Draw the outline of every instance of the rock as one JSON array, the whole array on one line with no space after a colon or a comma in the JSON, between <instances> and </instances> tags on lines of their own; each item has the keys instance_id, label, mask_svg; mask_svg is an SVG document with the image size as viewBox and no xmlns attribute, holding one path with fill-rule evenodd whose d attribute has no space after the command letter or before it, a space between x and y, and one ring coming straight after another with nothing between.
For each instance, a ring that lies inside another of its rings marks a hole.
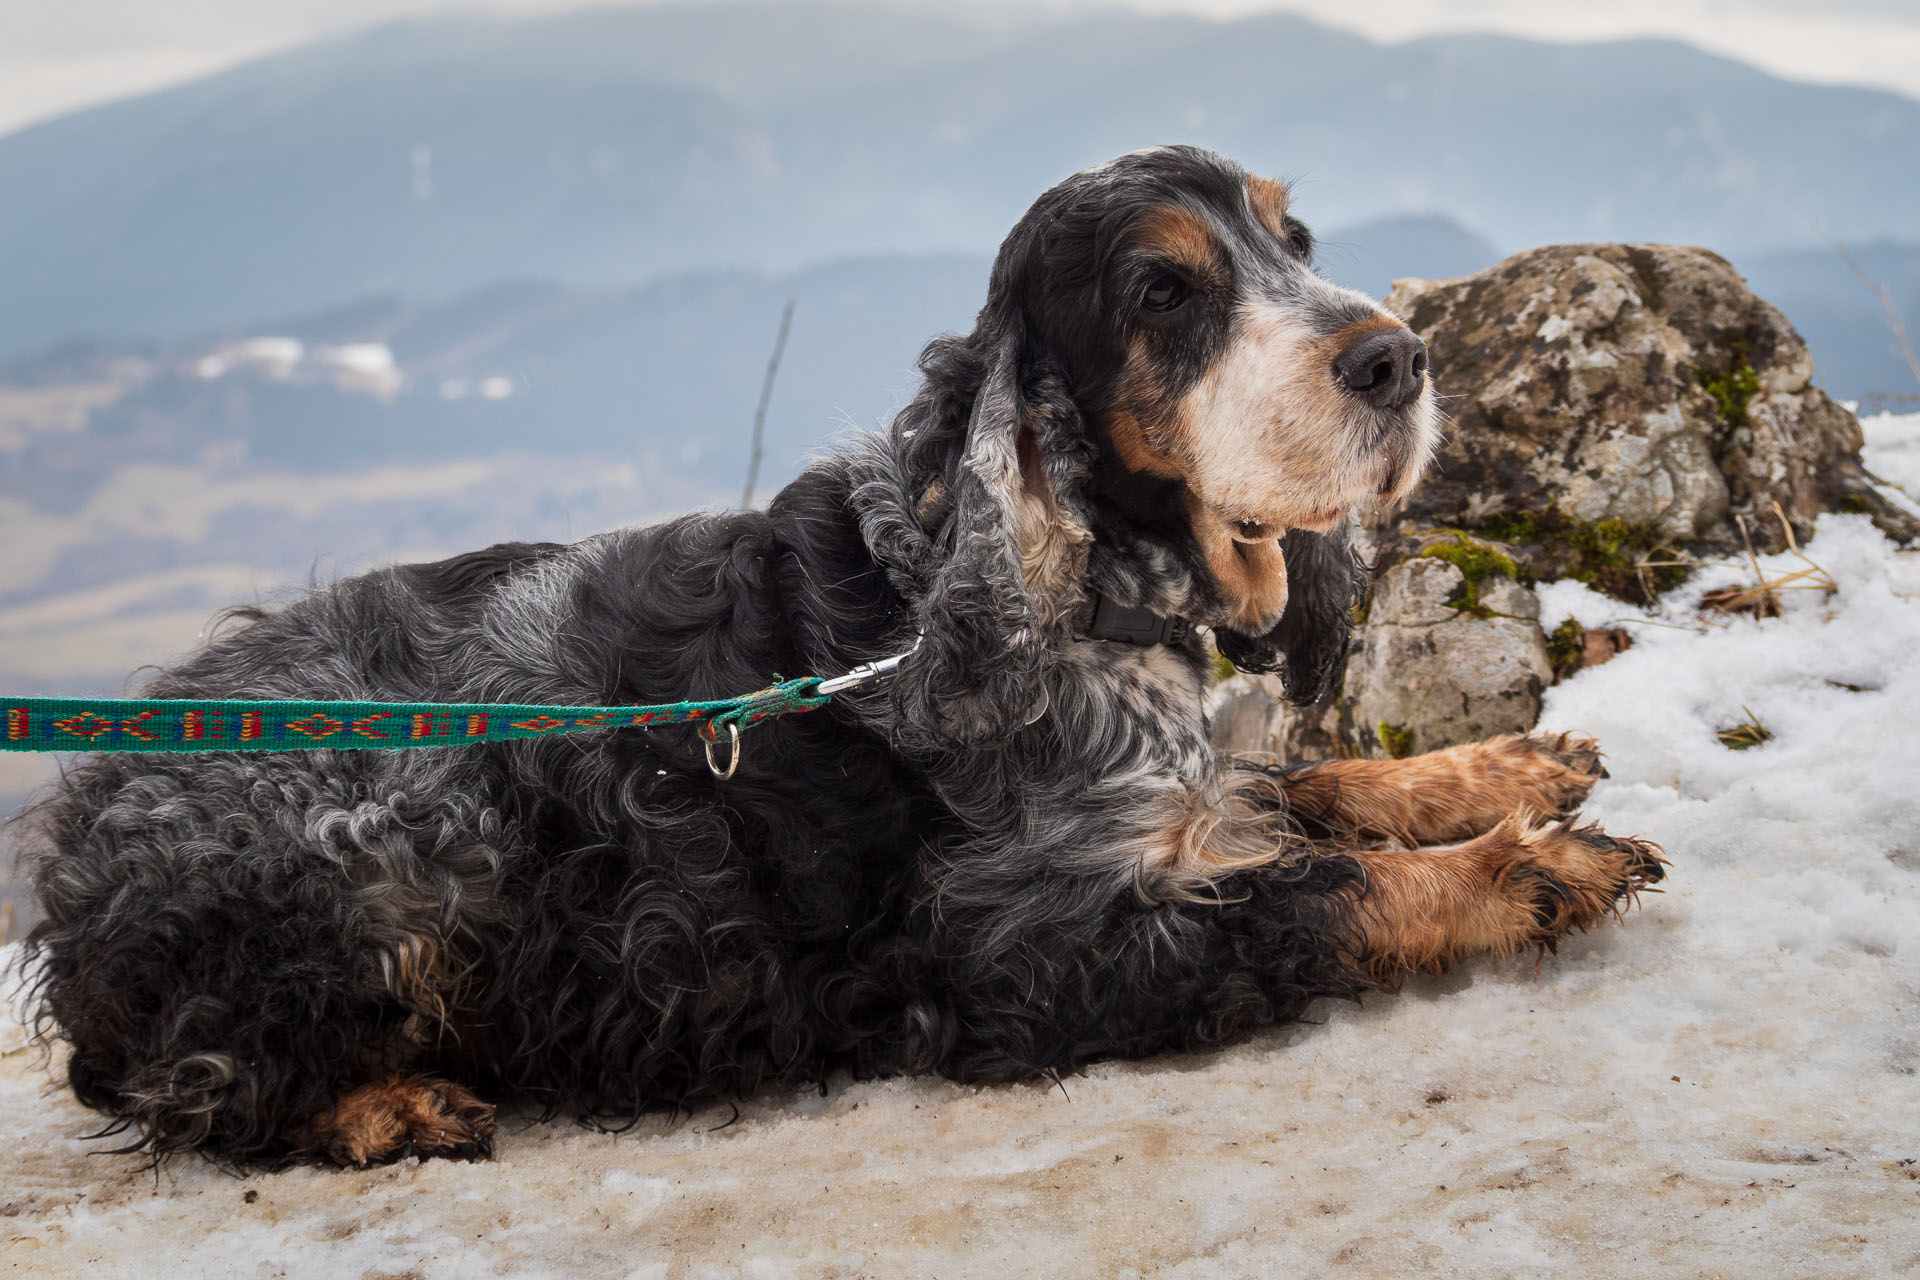
<instances>
[{"instance_id":1,"label":"rock","mask_svg":"<svg viewBox=\"0 0 1920 1280\"><path fill-rule=\"evenodd\" d=\"M1374 604L1347 667L1338 730L1341 739L1374 755L1402 756L1528 727L1537 719L1543 693L1553 675L1533 593L1508 577L1491 578L1482 587L1477 608L1461 608L1459 597L1467 581L1460 567L1431 557L1415 557L1388 567L1377 579Z\"/></svg>"},{"instance_id":2,"label":"rock","mask_svg":"<svg viewBox=\"0 0 1920 1280\"><path fill-rule=\"evenodd\" d=\"M1662 245L1566 245L1530 250L1475 276L1445 281L1401 280L1386 302L1428 341L1434 376L1455 415L1450 439L1420 488L1390 522L1482 528L1497 538L1514 530L1510 516L1588 527L1615 520L1643 552L1662 542L1681 548L1732 550L1743 544L1734 516L1744 516L1757 545L1777 550L1785 541L1772 505L1778 503L1801 538L1821 511L1864 510L1902 540L1920 535L1920 525L1879 495L1858 458L1863 439L1856 418L1812 384L1811 352L1779 311L1752 293L1727 261L1704 249Z\"/></svg>"},{"instance_id":3,"label":"rock","mask_svg":"<svg viewBox=\"0 0 1920 1280\"><path fill-rule=\"evenodd\" d=\"M1228 750L1268 750L1293 759L1342 754L1401 755L1534 726L1543 691L1556 677L1610 658L1631 642L1623 632L1566 632L1557 618L1542 621L1530 583L1571 576L1625 600L1646 601L1684 578L1690 558L1725 554L1744 547L1742 524L1757 549L1778 550L1787 540L1781 517L1801 539L1824 510L1857 510L1902 542L1920 536L1920 522L1882 497L1859 459L1862 435L1855 417L1812 384L1811 353L1780 311L1753 294L1726 260L1704 249L1662 245L1568 245L1532 249L1477 275L1446 281L1402 280L1386 302L1428 342L1437 387L1453 417L1449 437L1424 481L1401 510L1370 512L1357 523L1374 568L1374 594L1336 695L1320 708L1289 709L1270 680L1239 677L1221 690L1214 737Z\"/></svg>"},{"instance_id":4,"label":"rock","mask_svg":"<svg viewBox=\"0 0 1920 1280\"><path fill-rule=\"evenodd\" d=\"M1269 755L1284 761L1316 760L1355 754L1351 749L1343 749L1337 733L1337 710L1332 698L1313 708L1297 708L1284 701L1282 684L1279 676L1236 673L1217 684L1211 693L1209 734L1212 745L1223 753Z\"/></svg>"},{"instance_id":5,"label":"rock","mask_svg":"<svg viewBox=\"0 0 1920 1280\"><path fill-rule=\"evenodd\" d=\"M1358 754L1398 757L1532 726L1553 672L1534 594L1509 577L1494 577L1482 583L1475 606L1465 605L1466 574L1455 565L1431 556L1416 556L1391 565L1377 576L1367 622L1355 632L1339 697L1314 708L1296 709L1282 702L1276 678L1238 675L1217 690L1212 730L1215 745L1225 750L1267 752L1288 760Z\"/></svg>"},{"instance_id":6,"label":"rock","mask_svg":"<svg viewBox=\"0 0 1920 1280\"><path fill-rule=\"evenodd\" d=\"M1272 737L1283 691L1275 677L1237 674L1216 686L1210 714L1209 737L1217 749L1233 752L1260 752L1279 755L1281 749Z\"/></svg>"}]
</instances>

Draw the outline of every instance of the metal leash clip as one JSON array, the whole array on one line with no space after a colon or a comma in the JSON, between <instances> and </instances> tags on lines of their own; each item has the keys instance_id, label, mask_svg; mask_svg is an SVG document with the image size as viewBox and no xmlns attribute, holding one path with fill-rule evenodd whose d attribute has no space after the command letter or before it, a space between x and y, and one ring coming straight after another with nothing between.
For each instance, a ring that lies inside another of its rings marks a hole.
<instances>
[{"instance_id":1,"label":"metal leash clip","mask_svg":"<svg viewBox=\"0 0 1920 1280\"><path fill-rule=\"evenodd\" d=\"M816 687L816 693L828 696L865 685L892 676L905 660L917 652L924 638L924 633L917 635L913 645L901 654L857 666L841 676L821 681Z\"/></svg>"},{"instance_id":2,"label":"metal leash clip","mask_svg":"<svg viewBox=\"0 0 1920 1280\"><path fill-rule=\"evenodd\" d=\"M724 781L733 777L741 760L740 727L735 717L743 713L733 709L703 724L697 732L703 741L709 769L717 779ZM857 666L843 675L816 682L808 694L814 700L806 705L815 706L832 695L861 687L892 676L904 661L917 651L924 637L918 634L913 645L903 653ZM729 756L724 768L715 756L722 728L728 736Z\"/></svg>"}]
</instances>

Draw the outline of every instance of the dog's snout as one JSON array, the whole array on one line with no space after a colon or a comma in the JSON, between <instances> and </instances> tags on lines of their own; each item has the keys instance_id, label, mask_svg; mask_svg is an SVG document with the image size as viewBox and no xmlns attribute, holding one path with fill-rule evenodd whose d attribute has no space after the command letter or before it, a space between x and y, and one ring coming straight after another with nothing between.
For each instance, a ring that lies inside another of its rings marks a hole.
<instances>
[{"instance_id":1,"label":"dog's snout","mask_svg":"<svg viewBox=\"0 0 1920 1280\"><path fill-rule=\"evenodd\" d=\"M1428 365L1428 353L1424 342L1408 328L1370 331L1351 343L1334 361L1335 376L1343 387L1381 408L1399 408L1413 401L1420 393Z\"/></svg>"}]
</instances>

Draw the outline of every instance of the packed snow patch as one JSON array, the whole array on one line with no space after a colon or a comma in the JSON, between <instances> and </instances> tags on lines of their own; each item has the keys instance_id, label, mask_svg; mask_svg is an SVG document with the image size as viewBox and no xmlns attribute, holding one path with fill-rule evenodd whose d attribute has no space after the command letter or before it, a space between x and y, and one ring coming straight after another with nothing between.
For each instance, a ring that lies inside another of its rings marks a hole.
<instances>
[{"instance_id":1,"label":"packed snow patch","mask_svg":"<svg viewBox=\"0 0 1920 1280\"><path fill-rule=\"evenodd\" d=\"M1545 589L1543 618L1627 627L1634 646L1550 692L1543 727L1595 733L1612 770L1586 811L1611 830L1661 841L1673 863L1666 891L1542 960L1480 961L1223 1052L1102 1065L1060 1086L963 1087L931 1079L852 1084L755 1100L733 1124L724 1108L611 1136L561 1124L505 1126L491 1164L411 1163L358 1173L308 1169L237 1179L187 1159L152 1173L81 1138L96 1121L59 1089L17 1027L0 1034L0 1260L17 1271L51 1275L357 1275L858 1276L1421 1274L1526 1275L1894 1275L1920 1264L1920 815L1911 745L1920 712L1920 554L1892 548L1860 517L1831 516L1804 550L1838 589L1783 592L1784 617L1702 616L1703 592L1752 580L1750 566L1713 567L1653 610L1635 611L1564 582ZM1772 738L1736 752L1715 736L1752 716ZM1870 422L1875 438L1920 436L1920 417ZM1792 554L1762 560L1773 574L1802 567Z\"/></svg>"}]
</instances>

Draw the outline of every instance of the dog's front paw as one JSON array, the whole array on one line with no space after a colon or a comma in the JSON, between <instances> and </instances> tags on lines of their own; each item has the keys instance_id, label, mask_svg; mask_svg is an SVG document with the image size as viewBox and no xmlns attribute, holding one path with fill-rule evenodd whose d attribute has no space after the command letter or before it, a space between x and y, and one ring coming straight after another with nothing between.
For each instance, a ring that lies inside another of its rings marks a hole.
<instances>
[{"instance_id":1,"label":"dog's front paw","mask_svg":"<svg viewBox=\"0 0 1920 1280\"><path fill-rule=\"evenodd\" d=\"M1510 812L1530 812L1541 817L1567 817L1577 812L1599 780L1608 777L1599 746L1595 739L1572 733L1552 735L1513 735L1484 742L1489 772L1503 783Z\"/></svg>"},{"instance_id":2,"label":"dog's front paw","mask_svg":"<svg viewBox=\"0 0 1920 1280\"><path fill-rule=\"evenodd\" d=\"M1613 838L1594 826L1576 827L1571 820L1544 821L1513 816L1468 842L1441 848L1357 850L1351 854L1366 876L1354 909L1359 959L1370 977L1389 983L1407 971L1443 972L1462 956L1484 953L1507 956L1541 947L1549 949L1570 932L1587 929L1630 904L1636 894L1664 878L1665 863L1658 846L1642 840Z\"/></svg>"},{"instance_id":3,"label":"dog's front paw","mask_svg":"<svg viewBox=\"0 0 1920 1280\"><path fill-rule=\"evenodd\" d=\"M495 1109L457 1084L423 1076L397 1077L364 1085L340 1097L331 1111L316 1118L310 1126L315 1149L338 1164L358 1167L386 1163L406 1157L476 1159L491 1157Z\"/></svg>"},{"instance_id":4,"label":"dog's front paw","mask_svg":"<svg viewBox=\"0 0 1920 1280\"><path fill-rule=\"evenodd\" d=\"M1522 901L1530 911L1532 927L1523 944L1550 947L1573 930L1584 931L1631 902L1640 890L1665 878L1665 862L1659 846L1645 840L1613 838L1596 826L1575 827L1570 820L1530 831L1521 837L1527 853L1513 861L1508 872L1508 892Z\"/></svg>"}]
</instances>

